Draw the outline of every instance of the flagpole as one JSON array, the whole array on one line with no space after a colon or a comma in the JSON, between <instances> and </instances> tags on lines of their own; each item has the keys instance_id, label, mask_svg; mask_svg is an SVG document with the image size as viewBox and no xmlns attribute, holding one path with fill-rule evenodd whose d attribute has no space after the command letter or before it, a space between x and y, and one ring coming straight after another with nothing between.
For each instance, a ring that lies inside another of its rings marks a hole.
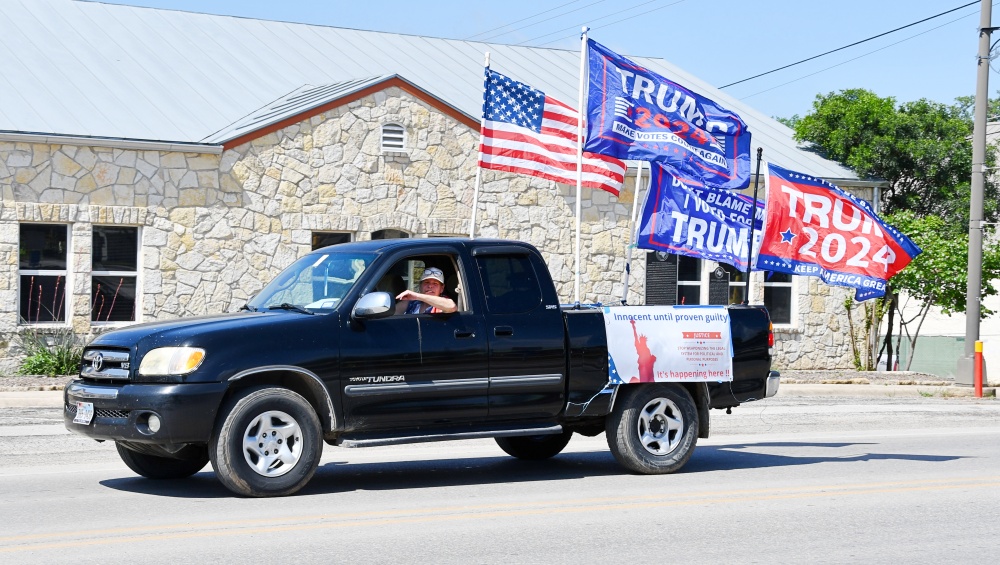
<instances>
[{"instance_id":1,"label":"flagpole","mask_svg":"<svg viewBox=\"0 0 1000 565\"><path fill-rule=\"evenodd\" d=\"M474 188L474 192L471 215L470 236L470 240L475 238L477 212L478 206L478 195L481 183L482 168L479 164L477 159L477 169ZM488 80L490 60L490 53L485 51L484 76L483 109L481 115L480 141L479 152L481 156L481 149L484 143L484 135L487 93L488 87Z\"/></svg>"},{"instance_id":2,"label":"flagpole","mask_svg":"<svg viewBox=\"0 0 1000 565\"><path fill-rule=\"evenodd\" d=\"M754 196L751 208L750 223L750 233L748 246L745 288L745 295L743 303L745 305L749 303L750 285L753 246L756 218L758 191L760 176L760 170L763 148L758 146L757 152L756 173L754 179Z\"/></svg>"},{"instance_id":3,"label":"flagpole","mask_svg":"<svg viewBox=\"0 0 1000 565\"><path fill-rule=\"evenodd\" d=\"M580 246L581 232L582 164L583 142L584 134L583 130L584 114L584 95L587 43L587 34L590 28L583 25L581 39L580 73L578 103L577 164L576 197L576 207L575 212L576 216L575 261L575 303L580 304L580 281L581 273Z\"/></svg>"},{"instance_id":4,"label":"flagpole","mask_svg":"<svg viewBox=\"0 0 1000 565\"><path fill-rule=\"evenodd\" d=\"M639 229L636 223L637 205L641 188L642 178L642 173L644 166L644 162L639 160L636 178L632 211L628 233L629 238L626 250L626 258L624 278L624 285L621 302L622 305L627 305L627 297L629 288L630 268L633 250L635 247Z\"/></svg>"}]
</instances>

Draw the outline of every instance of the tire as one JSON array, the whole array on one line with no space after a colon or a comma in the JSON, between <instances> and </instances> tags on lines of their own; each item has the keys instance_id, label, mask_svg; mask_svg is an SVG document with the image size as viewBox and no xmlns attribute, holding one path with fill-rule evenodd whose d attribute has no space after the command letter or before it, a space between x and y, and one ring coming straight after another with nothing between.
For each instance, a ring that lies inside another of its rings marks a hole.
<instances>
[{"instance_id":1,"label":"tire","mask_svg":"<svg viewBox=\"0 0 1000 565\"><path fill-rule=\"evenodd\" d=\"M322 432L319 420L312 406L300 395L287 389L270 387L246 392L234 402L219 424L210 444L209 455L217 476L225 487L237 494L252 497L268 497L290 495L305 486L315 473L322 451Z\"/></svg>"},{"instance_id":2,"label":"tire","mask_svg":"<svg viewBox=\"0 0 1000 565\"><path fill-rule=\"evenodd\" d=\"M189 477L200 471L210 461L207 453L204 449L196 450L189 458L172 458L158 456L133 450L127 447L120 442L116 442L116 448L122 461L135 473L146 478L159 480L180 479Z\"/></svg>"},{"instance_id":3,"label":"tire","mask_svg":"<svg viewBox=\"0 0 1000 565\"><path fill-rule=\"evenodd\" d=\"M566 431L560 434L555 434L531 436L523 436L501 437L495 438L496 442L504 452L516 458L527 460L542 460L550 458L561 452L566 446L573 435L573 431Z\"/></svg>"},{"instance_id":4,"label":"tire","mask_svg":"<svg viewBox=\"0 0 1000 565\"><path fill-rule=\"evenodd\" d=\"M629 386L624 398L620 398L606 423L606 433L609 446L616 460L629 471L640 474L666 474L675 472L683 467L690 458L696 445L699 422L696 406L689 392L680 385L668 384L640 384Z\"/></svg>"}]
</instances>

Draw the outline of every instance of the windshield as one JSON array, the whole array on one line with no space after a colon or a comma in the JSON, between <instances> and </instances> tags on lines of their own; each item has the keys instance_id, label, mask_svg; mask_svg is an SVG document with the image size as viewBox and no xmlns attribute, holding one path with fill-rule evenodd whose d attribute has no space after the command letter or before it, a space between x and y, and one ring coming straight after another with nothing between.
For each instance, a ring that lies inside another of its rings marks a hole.
<instances>
[{"instance_id":1,"label":"windshield","mask_svg":"<svg viewBox=\"0 0 1000 565\"><path fill-rule=\"evenodd\" d=\"M318 252L304 256L285 269L247 304L252 310L282 309L289 310L330 311L335 309L375 258L375 254L322 252Z\"/></svg>"}]
</instances>

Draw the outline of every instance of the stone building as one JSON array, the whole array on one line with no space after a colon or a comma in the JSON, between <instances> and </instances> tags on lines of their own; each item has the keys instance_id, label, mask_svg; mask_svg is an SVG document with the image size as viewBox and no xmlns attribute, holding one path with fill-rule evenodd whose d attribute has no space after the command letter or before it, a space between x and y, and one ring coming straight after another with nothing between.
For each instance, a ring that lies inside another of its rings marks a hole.
<instances>
[{"instance_id":1,"label":"stone building","mask_svg":"<svg viewBox=\"0 0 1000 565\"><path fill-rule=\"evenodd\" d=\"M19 60L0 99L0 372L15 369L23 332L71 331L83 339L124 324L236 310L280 270L308 250L344 241L394 237L468 236L476 174L483 71L473 54L491 50L497 69L563 100L575 100L577 52L494 45L62 0L0 4L0 42ZM565 302L573 298L575 188L540 179L483 170L476 235L526 240L541 249ZM753 273L750 288L751 302L767 302L776 320L778 368L849 368L851 356L843 302L854 292L824 285L817 279ZM585 302L618 303L622 295L629 222L635 191L634 163L620 196L585 189L582 201L582 297ZM743 300L745 275L707 261L638 251L633 260L629 303L721 303ZM660 59L635 60L736 110L744 119L769 161L814 174L870 198L873 184L795 144L787 128ZM84 22L67 31L65 21Z\"/></svg>"}]
</instances>

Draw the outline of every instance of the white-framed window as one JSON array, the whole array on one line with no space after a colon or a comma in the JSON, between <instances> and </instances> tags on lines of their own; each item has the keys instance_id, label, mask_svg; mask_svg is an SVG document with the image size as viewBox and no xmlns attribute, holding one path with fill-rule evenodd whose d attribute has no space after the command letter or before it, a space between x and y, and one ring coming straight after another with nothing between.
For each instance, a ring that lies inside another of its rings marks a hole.
<instances>
[{"instance_id":1,"label":"white-framed window","mask_svg":"<svg viewBox=\"0 0 1000 565\"><path fill-rule=\"evenodd\" d=\"M405 129L402 125L393 123L382 125L381 134L381 151L384 153L398 153L405 152L406 142L406 134Z\"/></svg>"},{"instance_id":2,"label":"white-framed window","mask_svg":"<svg viewBox=\"0 0 1000 565\"><path fill-rule=\"evenodd\" d=\"M742 304L746 295L746 272L737 269L729 264L719 262L719 266L729 273L729 299L728 304Z\"/></svg>"},{"instance_id":3,"label":"white-framed window","mask_svg":"<svg viewBox=\"0 0 1000 565\"><path fill-rule=\"evenodd\" d=\"M324 232L314 231L312 233L311 242L312 250L316 250L327 246L344 243L352 241L352 235L348 232Z\"/></svg>"},{"instance_id":4,"label":"white-framed window","mask_svg":"<svg viewBox=\"0 0 1000 565\"><path fill-rule=\"evenodd\" d=\"M793 307L793 295L794 275L769 271L764 271L763 275L764 301L765 306L770 314L771 320L775 325L792 325Z\"/></svg>"},{"instance_id":5,"label":"white-framed window","mask_svg":"<svg viewBox=\"0 0 1000 565\"><path fill-rule=\"evenodd\" d=\"M138 227L132 226L94 225L92 239L91 321L97 323L131 322L137 320L137 300L140 240Z\"/></svg>"},{"instance_id":6,"label":"white-framed window","mask_svg":"<svg viewBox=\"0 0 1000 565\"><path fill-rule=\"evenodd\" d=\"M19 227L19 317L22 324L58 323L67 321L67 281L70 241L69 224L48 224L22 223Z\"/></svg>"},{"instance_id":7,"label":"white-framed window","mask_svg":"<svg viewBox=\"0 0 1000 565\"><path fill-rule=\"evenodd\" d=\"M677 304L682 305L695 305L702 304L702 288L703 284L702 267L703 260L683 255L677 255Z\"/></svg>"}]
</instances>

